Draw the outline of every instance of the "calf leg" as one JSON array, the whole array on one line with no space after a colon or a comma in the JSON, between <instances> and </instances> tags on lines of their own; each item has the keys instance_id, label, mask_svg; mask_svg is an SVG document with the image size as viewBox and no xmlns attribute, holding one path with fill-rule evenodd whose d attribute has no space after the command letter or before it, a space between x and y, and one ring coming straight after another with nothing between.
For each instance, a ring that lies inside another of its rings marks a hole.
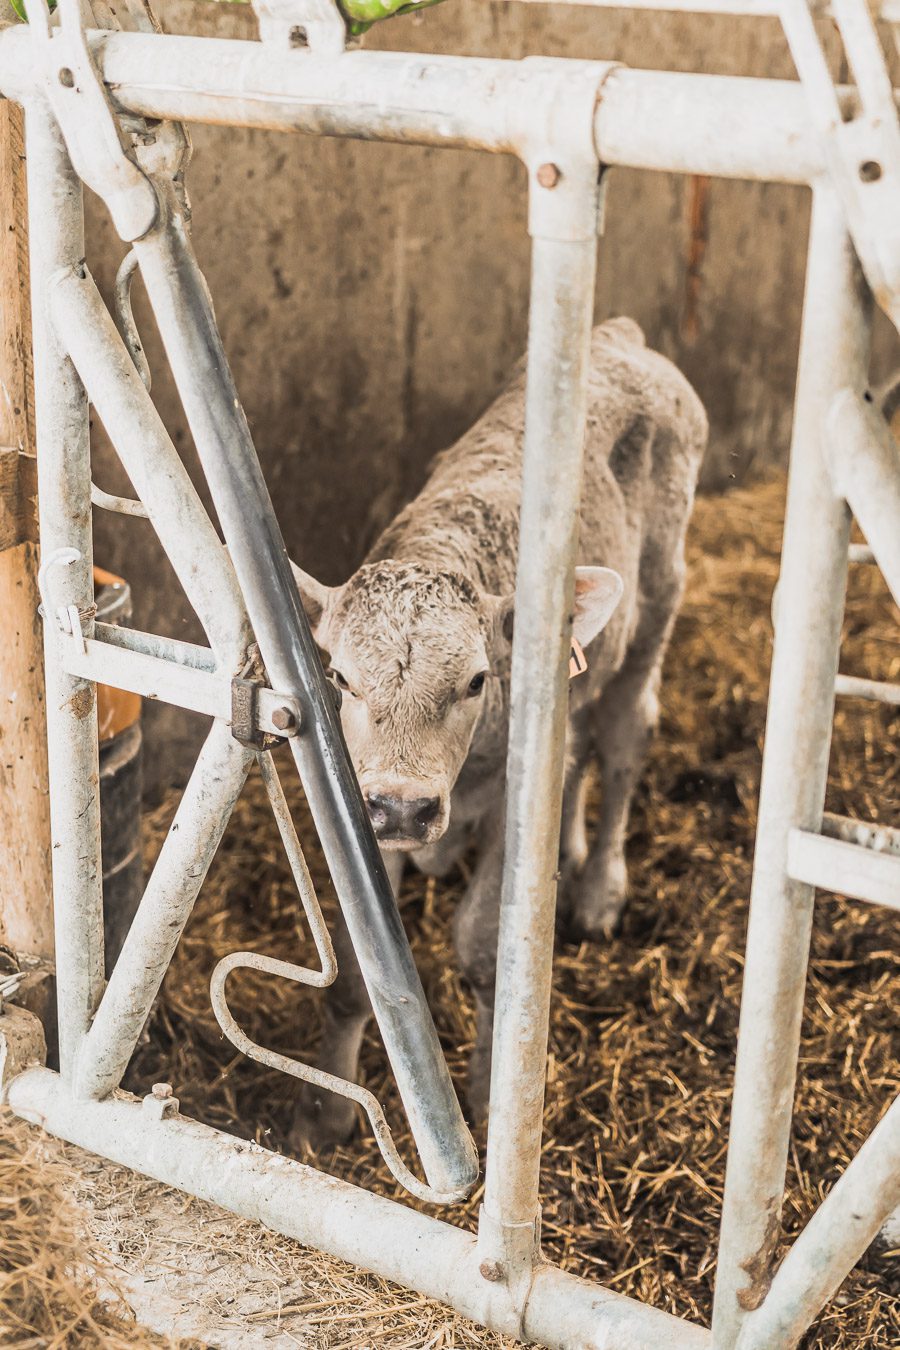
<instances>
[{"instance_id":1,"label":"calf leg","mask_svg":"<svg viewBox=\"0 0 900 1350\"><path fill-rule=\"evenodd\" d=\"M648 668L645 662L626 663L607 688L598 707L596 743L601 772L601 805L596 838L581 872L571 886L568 899L567 932L570 937L593 939L611 936L619 919L627 897L627 872L625 860L625 843L632 798L645 760L648 742L658 716L659 659Z\"/></svg>"},{"instance_id":2,"label":"calf leg","mask_svg":"<svg viewBox=\"0 0 900 1350\"><path fill-rule=\"evenodd\" d=\"M622 913L627 895L627 871L625 863L625 844L632 799L643 769L650 735L656 727L658 672L657 668L648 674L643 671L623 671L604 694L598 732L598 751L602 792L596 837L573 894L571 925L573 936L587 938L611 937Z\"/></svg>"},{"instance_id":3,"label":"calf leg","mask_svg":"<svg viewBox=\"0 0 900 1350\"><path fill-rule=\"evenodd\" d=\"M455 942L462 972L470 984L476 1007L476 1038L469 1062L467 1097L473 1118L478 1121L486 1116L489 1098L491 1051L501 887L503 867L503 815L499 812L488 824L475 872L456 915L454 929Z\"/></svg>"},{"instance_id":4,"label":"calf leg","mask_svg":"<svg viewBox=\"0 0 900 1350\"><path fill-rule=\"evenodd\" d=\"M566 761L562 807L559 858L559 878L557 908L557 925L564 932L567 926L572 887L590 855L586 822L586 810L588 787L588 769L592 752L592 727L590 723L591 710L580 710L567 730Z\"/></svg>"},{"instance_id":5,"label":"calf leg","mask_svg":"<svg viewBox=\"0 0 900 1350\"><path fill-rule=\"evenodd\" d=\"M317 1067L351 1082L358 1081L359 1058L364 1034L372 1013L364 981L343 916L339 912L332 936L339 973L334 983L326 990L321 1040L316 1063ZM344 1142L352 1135L357 1119L357 1107L349 1099L305 1083L300 1092L300 1113L296 1132L300 1142L319 1151ZM394 894L398 894L405 860L403 853L390 852L382 854Z\"/></svg>"}]
</instances>

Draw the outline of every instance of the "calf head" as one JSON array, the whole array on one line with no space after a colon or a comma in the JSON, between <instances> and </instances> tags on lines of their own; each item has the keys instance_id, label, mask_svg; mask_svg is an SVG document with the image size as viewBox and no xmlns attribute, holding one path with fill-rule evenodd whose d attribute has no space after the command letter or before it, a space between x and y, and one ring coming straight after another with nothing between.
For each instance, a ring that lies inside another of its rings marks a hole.
<instances>
[{"instance_id":1,"label":"calf head","mask_svg":"<svg viewBox=\"0 0 900 1350\"><path fill-rule=\"evenodd\" d=\"M444 834L449 822L451 793L468 754L479 722L489 717L505 718L506 699L500 672L507 668L513 623L513 598L486 595L460 574L408 562L390 560L365 564L342 586L327 588L294 566L294 575L318 645L327 655L330 672L343 694L341 713L344 734L377 837L382 848L411 851L433 844ZM605 567L576 569L576 602L573 633L585 647L608 621L623 591L620 577Z\"/></svg>"}]
</instances>

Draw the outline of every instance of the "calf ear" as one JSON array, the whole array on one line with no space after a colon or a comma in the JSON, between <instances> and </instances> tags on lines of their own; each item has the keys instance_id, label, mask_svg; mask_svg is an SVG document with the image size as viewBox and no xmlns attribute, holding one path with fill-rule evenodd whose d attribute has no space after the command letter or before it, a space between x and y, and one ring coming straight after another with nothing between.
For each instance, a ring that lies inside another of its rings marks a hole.
<instances>
[{"instance_id":1,"label":"calf ear","mask_svg":"<svg viewBox=\"0 0 900 1350\"><path fill-rule=\"evenodd\" d=\"M292 562L291 567L300 596L302 604L314 634L319 626L333 589L322 584L305 572Z\"/></svg>"},{"instance_id":2,"label":"calf ear","mask_svg":"<svg viewBox=\"0 0 900 1350\"><path fill-rule=\"evenodd\" d=\"M490 616L489 645L496 650L502 650L511 644L513 636L515 595L512 593L506 596L491 596L487 598L488 611Z\"/></svg>"},{"instance_id":3,"label":"calf ear","mask_svg":"<svg viewBox=\"0 0 900 1350\"><path fill-rule=\"evenodd\" d=\"M608 623L623 594L624 584L619 574L611 569L603 567L575 567L575 607L573 625L573 637L585 648Z\"/></svg>"}]
</instances>

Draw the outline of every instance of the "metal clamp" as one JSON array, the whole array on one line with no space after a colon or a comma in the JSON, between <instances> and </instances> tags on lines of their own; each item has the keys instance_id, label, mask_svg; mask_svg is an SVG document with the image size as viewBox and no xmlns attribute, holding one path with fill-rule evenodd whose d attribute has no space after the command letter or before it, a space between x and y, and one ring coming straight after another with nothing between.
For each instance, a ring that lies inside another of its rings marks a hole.
<instances>
[{"instance_id":1,"label":"metal clamp","mask_svg":"<svg viewBox=\"0 0 900 1350\"><path fill-rule=\"evenodd\" d=\"M334 0L251 0L258 22L261 41L284 48L307 47L319 56L338 56L346 49L346 23Z\"/></svg>"},{"instance_id":2,"label":"metal clamp","mask_svg":"<svg viewBox=\"0 0 900 1350\"><path fill-rule=\"evenodd\" d=\"M132 157L132 148L109 103L107 94L88 47L78 0L59 0L60 26L52 30L46 0L25 0L37 62L43 64L45 91L64 137L73 165L82 180L108 204L118 235L129 242L142 237L151 230L159 217L159 202L155 188Z\"/></svg>"},{"instance_id":3,"label":"metal clamp","mask_svg":"<svg viewBox=\"0 0 900 1350\"><path fill-rule=\"evenodd\" d=\"M82 553L74 547L56 548L42 563L38 572L38 584L41 600L40 613L45 622L54 617L57 630L62 634L72 637L80 643L80 649L84 651L84 621L93 619L97 607L93 605L82 611L74 601L55 606L50 591L49 576L54 569L68 568L82 560Z\"/></svg>"},{"instance_id":4,"label":"metal clamp","mask_svg":"<svg viewBox=\"0 0 900 1350\"><path fill-rule=\"evenodd\" d=\"M135 116L118 117L88 46L80 0L58 0L59 27L51 27L47 0L25 0L37 64L43 65L45 90L77 174L106 203L119 236L130 243L145 237L161 219L161 202L152 176L161 173L172 179L187 218L189 210L183 188L183 172L190 155L190 140L181 122L149 123ZM160 30L145 0L129 0L117 10L96 0L98 14L94 15L96 27L117 30L124 26L133 31L153 32Z\"/></svg>"},{"instance_id":5,"label":"metal clamp","mask_svg":"<svg viewBox=\"0 0 900 1350\"><path fill-rule=\"evenodd\" d=\"M275 766L269 756L259 755L259 765L321 966L319 971L264 955L243 951L231 953L218 962L211 977L210 995L213 1012L224 1035L241 1052L255 1061L353 1101L365 1111L383 1159L396 1181L415 1197L429 1203L446 1205L461 1202L471 1188L445 1192L438 1191L418 1179L401 1159L380 1103L373 1093L362 1087L322 1070L271 1050L250 1039L237 1024L227 1004L225 985L228 977L235 969L251 969L317 988L325 988L334 983L338 970L332 944Z\"/></svg>"},{"instance_id":6,"label":"metal clamp","mask_svg":"<svg viewBox=\"0 0 900 1350\"><path fill-rule=\"evenodd\" d=\"M263 680L255 678L234 677L231 683L231 724L232 734L239 743L249 748L260 750L268 750L283 742L283 737L266 732L261 725L259 692L269 687ZM300 714L293 701L285 702L283 706L276 707L271 715L271 721L277 730L286 734L295 734L299 726Z\"/></svg>"}]
</instances>

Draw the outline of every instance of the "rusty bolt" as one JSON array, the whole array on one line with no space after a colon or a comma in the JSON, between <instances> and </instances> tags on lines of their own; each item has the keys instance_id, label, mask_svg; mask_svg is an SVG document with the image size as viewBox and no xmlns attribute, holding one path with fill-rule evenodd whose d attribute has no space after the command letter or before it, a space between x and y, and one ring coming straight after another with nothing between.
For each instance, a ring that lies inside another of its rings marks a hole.
<instances>
[{"instance_id":1,"label":"rusty bolt","mask_svg":"<svg viewBox=\"0 0 900 1350\"><path fill-rule=\"evenodd\" d=\"M279 731L288 731L294 728L296 724L296 718L294 713L288 706L283 706L275 709L272 714L272 725Z\"/></svg>"},{"instance_id":2,"label":"rusty bolt","mask_svg":"<svg viewBox=\"0 0 900 1350\"><path fill-rule=\"evenodd\" d=\"M167 1083L157 1083L152 1086L152 1096L159 1100L167 1100L173 1097L173 1090L171 1085Z\"/></svg>"},{"instance_id":3,"label":"rusty bolt","mask_svg":"<svg viewBox=\"0 0 900 1350\"><path fill-rule=\"evenodd\" d=\"M536 177L539 184L546 189L552 189L557 185L561 177L561 172L558 166L551 162L547 162L539 166Z\"/></svg>"},{"instance_id":4,"label":"rusty bolt","mask_svg":"<svg viewBox=\"0 0 900 1350\"><path fill-rule=\"evenodd\" d=\"M503 1281L505 1274L505 1269L503 1264L497 1260L487 1259L482 1261L479 1267L479 1271L483 1279L490 1282L498 1283Z\"/></svg>"}]
</instances>

